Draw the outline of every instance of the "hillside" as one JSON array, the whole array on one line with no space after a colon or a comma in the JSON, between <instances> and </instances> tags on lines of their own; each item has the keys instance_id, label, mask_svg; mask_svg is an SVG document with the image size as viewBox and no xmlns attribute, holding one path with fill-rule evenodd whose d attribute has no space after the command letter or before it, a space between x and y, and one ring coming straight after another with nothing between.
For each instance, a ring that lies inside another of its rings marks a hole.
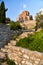
<instances>
[{"instance_id":1,"label":"hillside","mask_svg":"<svg viewBox=\"0 0 43 65\"><path fill-rule=\"evenodd\" d=\"M22 23L20 23L23 28L27 29L31 29L35 27L36 23L36 21L34 20L28 20L30 21L26 21Z\"/></svg>"}]
</instances>

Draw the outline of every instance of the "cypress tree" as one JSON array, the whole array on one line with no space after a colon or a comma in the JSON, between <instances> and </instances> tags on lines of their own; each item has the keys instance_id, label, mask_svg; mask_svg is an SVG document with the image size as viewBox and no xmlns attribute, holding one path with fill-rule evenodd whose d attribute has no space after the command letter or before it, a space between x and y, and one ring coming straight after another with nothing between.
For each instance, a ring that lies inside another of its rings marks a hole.
<instances>
[{"instance_id":1,"label":"cypress tree","mask_svg":"<svg viewBox=\"0 0 43 65\"><path fill-rule=\"evenodd\" d=\"M1 3L0 5L0 24L1 22Z\"/></svg>"},{"instance_id":2,"label":"cypress tree","mask_svg":"<svg viewBox=\"0 0 43 65\"><path fill-rule=\"evenodd\" d=\"M1 16L0 17L1 23L6 23L6 13L7 9L5 9L5 6L4 1L2 1L0 7L0 14Z\"/></svg>"}]
</instances>

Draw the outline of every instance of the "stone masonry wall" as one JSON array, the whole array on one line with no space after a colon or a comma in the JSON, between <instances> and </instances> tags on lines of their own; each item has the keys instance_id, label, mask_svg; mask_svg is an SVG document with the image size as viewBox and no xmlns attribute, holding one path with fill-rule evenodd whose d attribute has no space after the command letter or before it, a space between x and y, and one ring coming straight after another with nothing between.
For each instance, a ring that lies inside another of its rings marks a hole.
<instances>
[{"instance_id":1,"label":"stone masonry wall","mask_svg":"<svg viewBox=\"0 0 43 65\"><path fill-rule=\"evenodd\" d=\"M42 53L35 51L31 51L27 49L19 47L14 46L14 44L17 42L15 41L9 43L7 43L9 44L4 47L6 48L1 48L2 53L3 52L7 52L9 58L13 60L16 64L17 65L43 65L43 53Z\"/></svg>"}]
</instances>

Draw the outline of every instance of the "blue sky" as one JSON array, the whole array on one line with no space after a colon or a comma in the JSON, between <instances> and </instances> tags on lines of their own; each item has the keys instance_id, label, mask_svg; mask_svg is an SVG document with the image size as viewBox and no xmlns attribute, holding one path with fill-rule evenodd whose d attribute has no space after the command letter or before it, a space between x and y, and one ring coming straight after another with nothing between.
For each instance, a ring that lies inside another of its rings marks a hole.
<instances>
[{"instance_id":1,"label":"blue sky","mask_svg":"<svg viewBox=\"0 0 43 65\"><path fill-rule=\"evenodd\" d=\"M29 11L32 16L35 16L38 11L42 8L43 8L43 0L3 0L5 4L5 7L9 9L8 10L6 14L7 17L11 18L11 20L16 20L16 19L21 12L25 10ZM0 0L1 3L2 0Z\"/></svg>"}]
</instances>

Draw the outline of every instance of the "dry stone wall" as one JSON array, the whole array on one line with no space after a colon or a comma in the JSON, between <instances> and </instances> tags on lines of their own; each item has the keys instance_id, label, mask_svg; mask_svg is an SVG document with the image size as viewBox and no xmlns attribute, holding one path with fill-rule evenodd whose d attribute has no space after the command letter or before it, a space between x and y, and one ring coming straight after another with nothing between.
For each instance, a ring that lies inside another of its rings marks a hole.
<instances>
[{"instance_id":1,"label":"dry stone wall","mask_svg":"<svg viewBox=\"0 0 43 65\"><path fill-rule=\"evenodd\" d=\"M31 51L24 48L14 46L16 42L12 41L14 42L7 43L9 44L4 47L6 48L1 48L2 53L3 52L7 52L8 57L13 60L16 64L17 65L43 65L43 53L42 53L35 51Z\"/></svg>"}]
</instances>

